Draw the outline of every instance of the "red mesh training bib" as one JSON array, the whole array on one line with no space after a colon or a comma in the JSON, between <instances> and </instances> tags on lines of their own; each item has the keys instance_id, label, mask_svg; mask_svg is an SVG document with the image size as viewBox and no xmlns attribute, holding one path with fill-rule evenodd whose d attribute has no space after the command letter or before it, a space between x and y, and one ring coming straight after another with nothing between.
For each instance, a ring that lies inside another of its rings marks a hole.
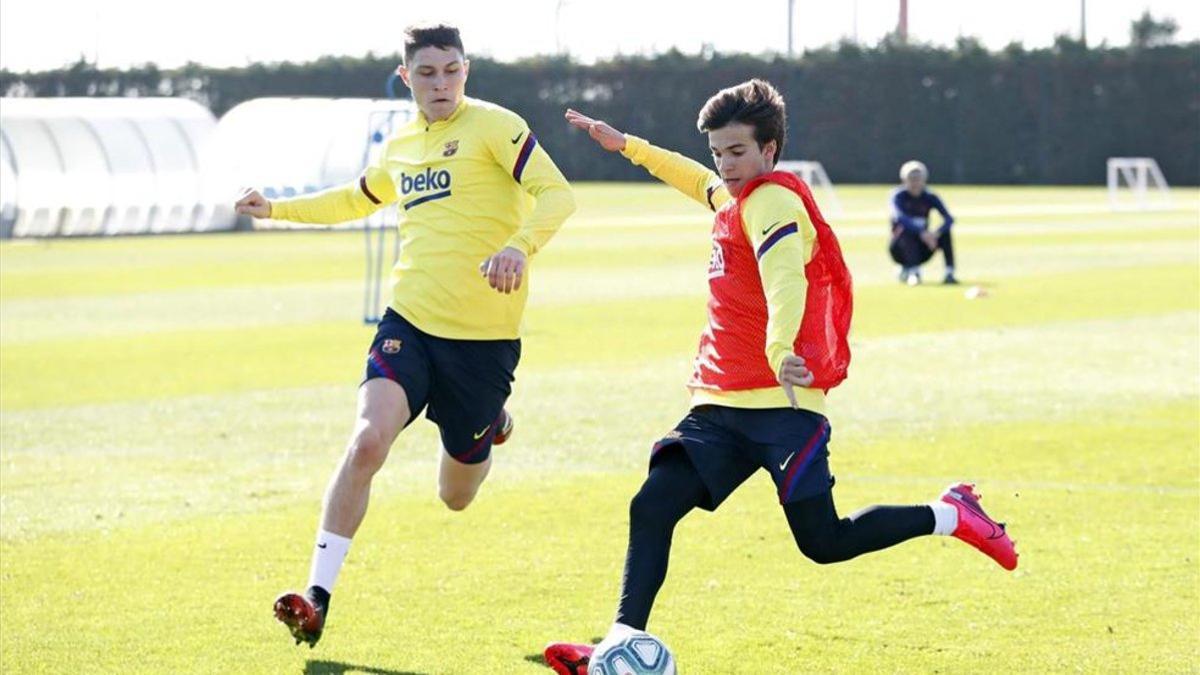
<instances>
[{"instance_id":1,"label":"red mesh training bib","mask_svg":"<svg viewBox=\"0 0 1200 675\"><path fill-rule=\"evenodd\" d=\"M804 268L808 284L805 311L794 345L794 352L804 358L814 377L812 387L828 391L846 378L851 356L847 340L852 316L852 279L845 265L836 236L823 218L807 185L793 174L777 171L758 177L747 184L738 199L727 202L714 219L713 250L709 272L710 296L708 306L708 324L701 337L690 386L728 391L776 387L777 380L765 356L767 308L754 250L745 235L740 206L756 188L768 183L782 185L800 197L816 232L813 255Z\"/></svg>"}]
</instances>

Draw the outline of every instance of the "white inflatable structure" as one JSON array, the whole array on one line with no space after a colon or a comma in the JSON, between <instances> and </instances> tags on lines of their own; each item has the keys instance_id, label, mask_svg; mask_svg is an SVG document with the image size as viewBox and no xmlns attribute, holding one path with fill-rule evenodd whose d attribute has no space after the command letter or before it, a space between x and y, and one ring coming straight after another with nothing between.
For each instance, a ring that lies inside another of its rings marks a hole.
<instances>
[{"instance_id":1,"label":"white inflatable structure","mask_svg":"<svg viewBox=\"0 0 1200 675\"><path fill-rule=\"evenodd\" d=\"M178 98L38 98L0 98L0 236L37 237L183 232L231 229L235 222L230 204L234 195L224 191L210 179L205 167L217 124L213 114L196 102Z\"/></svg>"},{"instance_id":2,"label":"white inflatable structure","mask_svg":"<svg viewBox=\"0 0 1200 675\"><path fill-rule=\"evenodd\" d=\"M269 199L312 193L357 179L365 167L374 161L387 139L417 113L411 100L300 98L261 98L244 102L229 110L220 120L213 146L215 170L230 191L245 187L256 187Z\"/></svg>"}]
</instances>

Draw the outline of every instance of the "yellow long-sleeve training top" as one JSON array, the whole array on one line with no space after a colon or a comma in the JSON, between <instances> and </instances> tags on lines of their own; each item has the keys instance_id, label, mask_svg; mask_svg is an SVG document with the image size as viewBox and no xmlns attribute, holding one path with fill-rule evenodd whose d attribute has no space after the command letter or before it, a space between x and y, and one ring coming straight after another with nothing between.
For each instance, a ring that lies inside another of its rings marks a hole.
<instances>
[{"instance_id":1,"label":"yellow long-sleeve training top","mask_svg":"<svg viewBox=\"0 0 1200 675\"><path fill-rule=\"evenodd\" d=\"M430 122L421 113L389 140L376 165L367 168L357 181L308 196L272 202L271 219L326 225L363 218L393 202L399 202L400 255L392 273L393 295L391 307L423 332L448 339L517 339L529 288L529 264L520 290L506 295L491 288L478 270L481 262L509 245L531 256L545 245L576 207L569 184L521 117L505 108L477 99L465 98L448 119Z\"/></svg>"},{"instance_id":2,"label":"yellow long-sleeve training top","mask_svg":"<svg viewBox=\"0 0 1200 675\"><path fill-rule=\"evenodd\" d=\"M758 250L766 238L763 234L773 223L794 221L802 237L783 237L759 259L758 264L768 310L767 341L764 347L764 355L774 372L778 373L784 357L793 353L793 345L804 315L807 293L805 265L811 260L816 232L800 197L783 186L767 184L754 191L741 207L745 233L753 250ZM680 154L657 147L638 137L627 134L623 155L636 165L642 166L653 175L714 212L732 198L718 176L706 167ZM692 388L691 405L713 404L741 408L766 408L791 407L782 387L733 391ZM825 415L825 394L822 390L796 387L794 391L799 407Z\"/></svg>"}]
</instances>

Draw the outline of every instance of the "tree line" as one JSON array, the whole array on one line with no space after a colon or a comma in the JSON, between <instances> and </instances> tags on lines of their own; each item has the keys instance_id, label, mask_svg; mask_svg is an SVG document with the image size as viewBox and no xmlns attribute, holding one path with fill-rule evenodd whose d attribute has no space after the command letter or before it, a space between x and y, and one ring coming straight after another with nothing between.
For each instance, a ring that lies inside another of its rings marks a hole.
<instances>
[{"instance_id":1,"label":"tree line","mask_svg":"<svg viewBox=\"0 0 1200 675\"><path fill-rule=\"evenodd\" d=\"M695 128L698 109L716 90L758 76L769 80L781 90L788 104L789 138L783 157L821 160L834 182L891 182L901 161L917 157L929 165L936 182L1007 184L1096 184L1104 181L1104 160L1111 156L1150 156L1157 159L1172 184L1200 184L1200 43L1179 44L1163 38L1161 24L1144 25L1141 40L1136 22L1131 47L1092 47L1063 36L1048 48L1026 49L1018 44L992 52L973 39L961 39L952 47L905 45L889 38L870 48L844 42L791 59L775 55L670 52L583 64L566 57L536 57L509 63L473 57L467 93L509 107L524 117L569 178L585 180L644 180L644 172L610 157L567 127L561 116L569 106L704 162L710 162L705 139ZM32 73L0 72L0 91L6 96L181 96L197 100L219 115L247 99L270 96L385 97L385 81L400 60L398 54L326 58L304 63L275 63L223 69L194 64L163 70L151 64L131 69L99 69L83 60L62 69Z\"/></svg>"}]
</instances>

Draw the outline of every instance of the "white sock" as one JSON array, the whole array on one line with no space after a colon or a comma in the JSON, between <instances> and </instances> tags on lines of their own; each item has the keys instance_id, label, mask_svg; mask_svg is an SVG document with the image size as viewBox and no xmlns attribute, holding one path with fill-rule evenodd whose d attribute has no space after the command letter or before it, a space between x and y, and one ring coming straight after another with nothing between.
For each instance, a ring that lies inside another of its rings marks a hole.
<instances>
[{"instance_id":1,"label":"white sock","mask_svg":"<svg viewBox=\"0 0 1200 675\"><path fill-rule=\"evenodd\" d=\"M636 629L623 623L616 622L612 626L602 642L607 642L605 643L618 641L635 632L640 632Z\"/></svg>"},{"instance_id":2,"label":"white sock","mask_svg":"<svg viewBox=\"0 0 1200 675\"><path fill-rule=\"evenodd\" d=\"M342 536L319 529L316 541L310 570L309 587L318 586L331 593L352 540Z\"/></svg>"},{"instance_id":3,"label":"white sock","mask_svg":"<svg viewBox=\"0 0 1200 675\"><path fill-rule=\"evenodd\" d=\"M953 505L938 501L929 503L929 506L933 512L935 523L932 534L936 535L949 536L953 534L957 527L958 523L958 511Z\"/></svg>"}]
</instances>

